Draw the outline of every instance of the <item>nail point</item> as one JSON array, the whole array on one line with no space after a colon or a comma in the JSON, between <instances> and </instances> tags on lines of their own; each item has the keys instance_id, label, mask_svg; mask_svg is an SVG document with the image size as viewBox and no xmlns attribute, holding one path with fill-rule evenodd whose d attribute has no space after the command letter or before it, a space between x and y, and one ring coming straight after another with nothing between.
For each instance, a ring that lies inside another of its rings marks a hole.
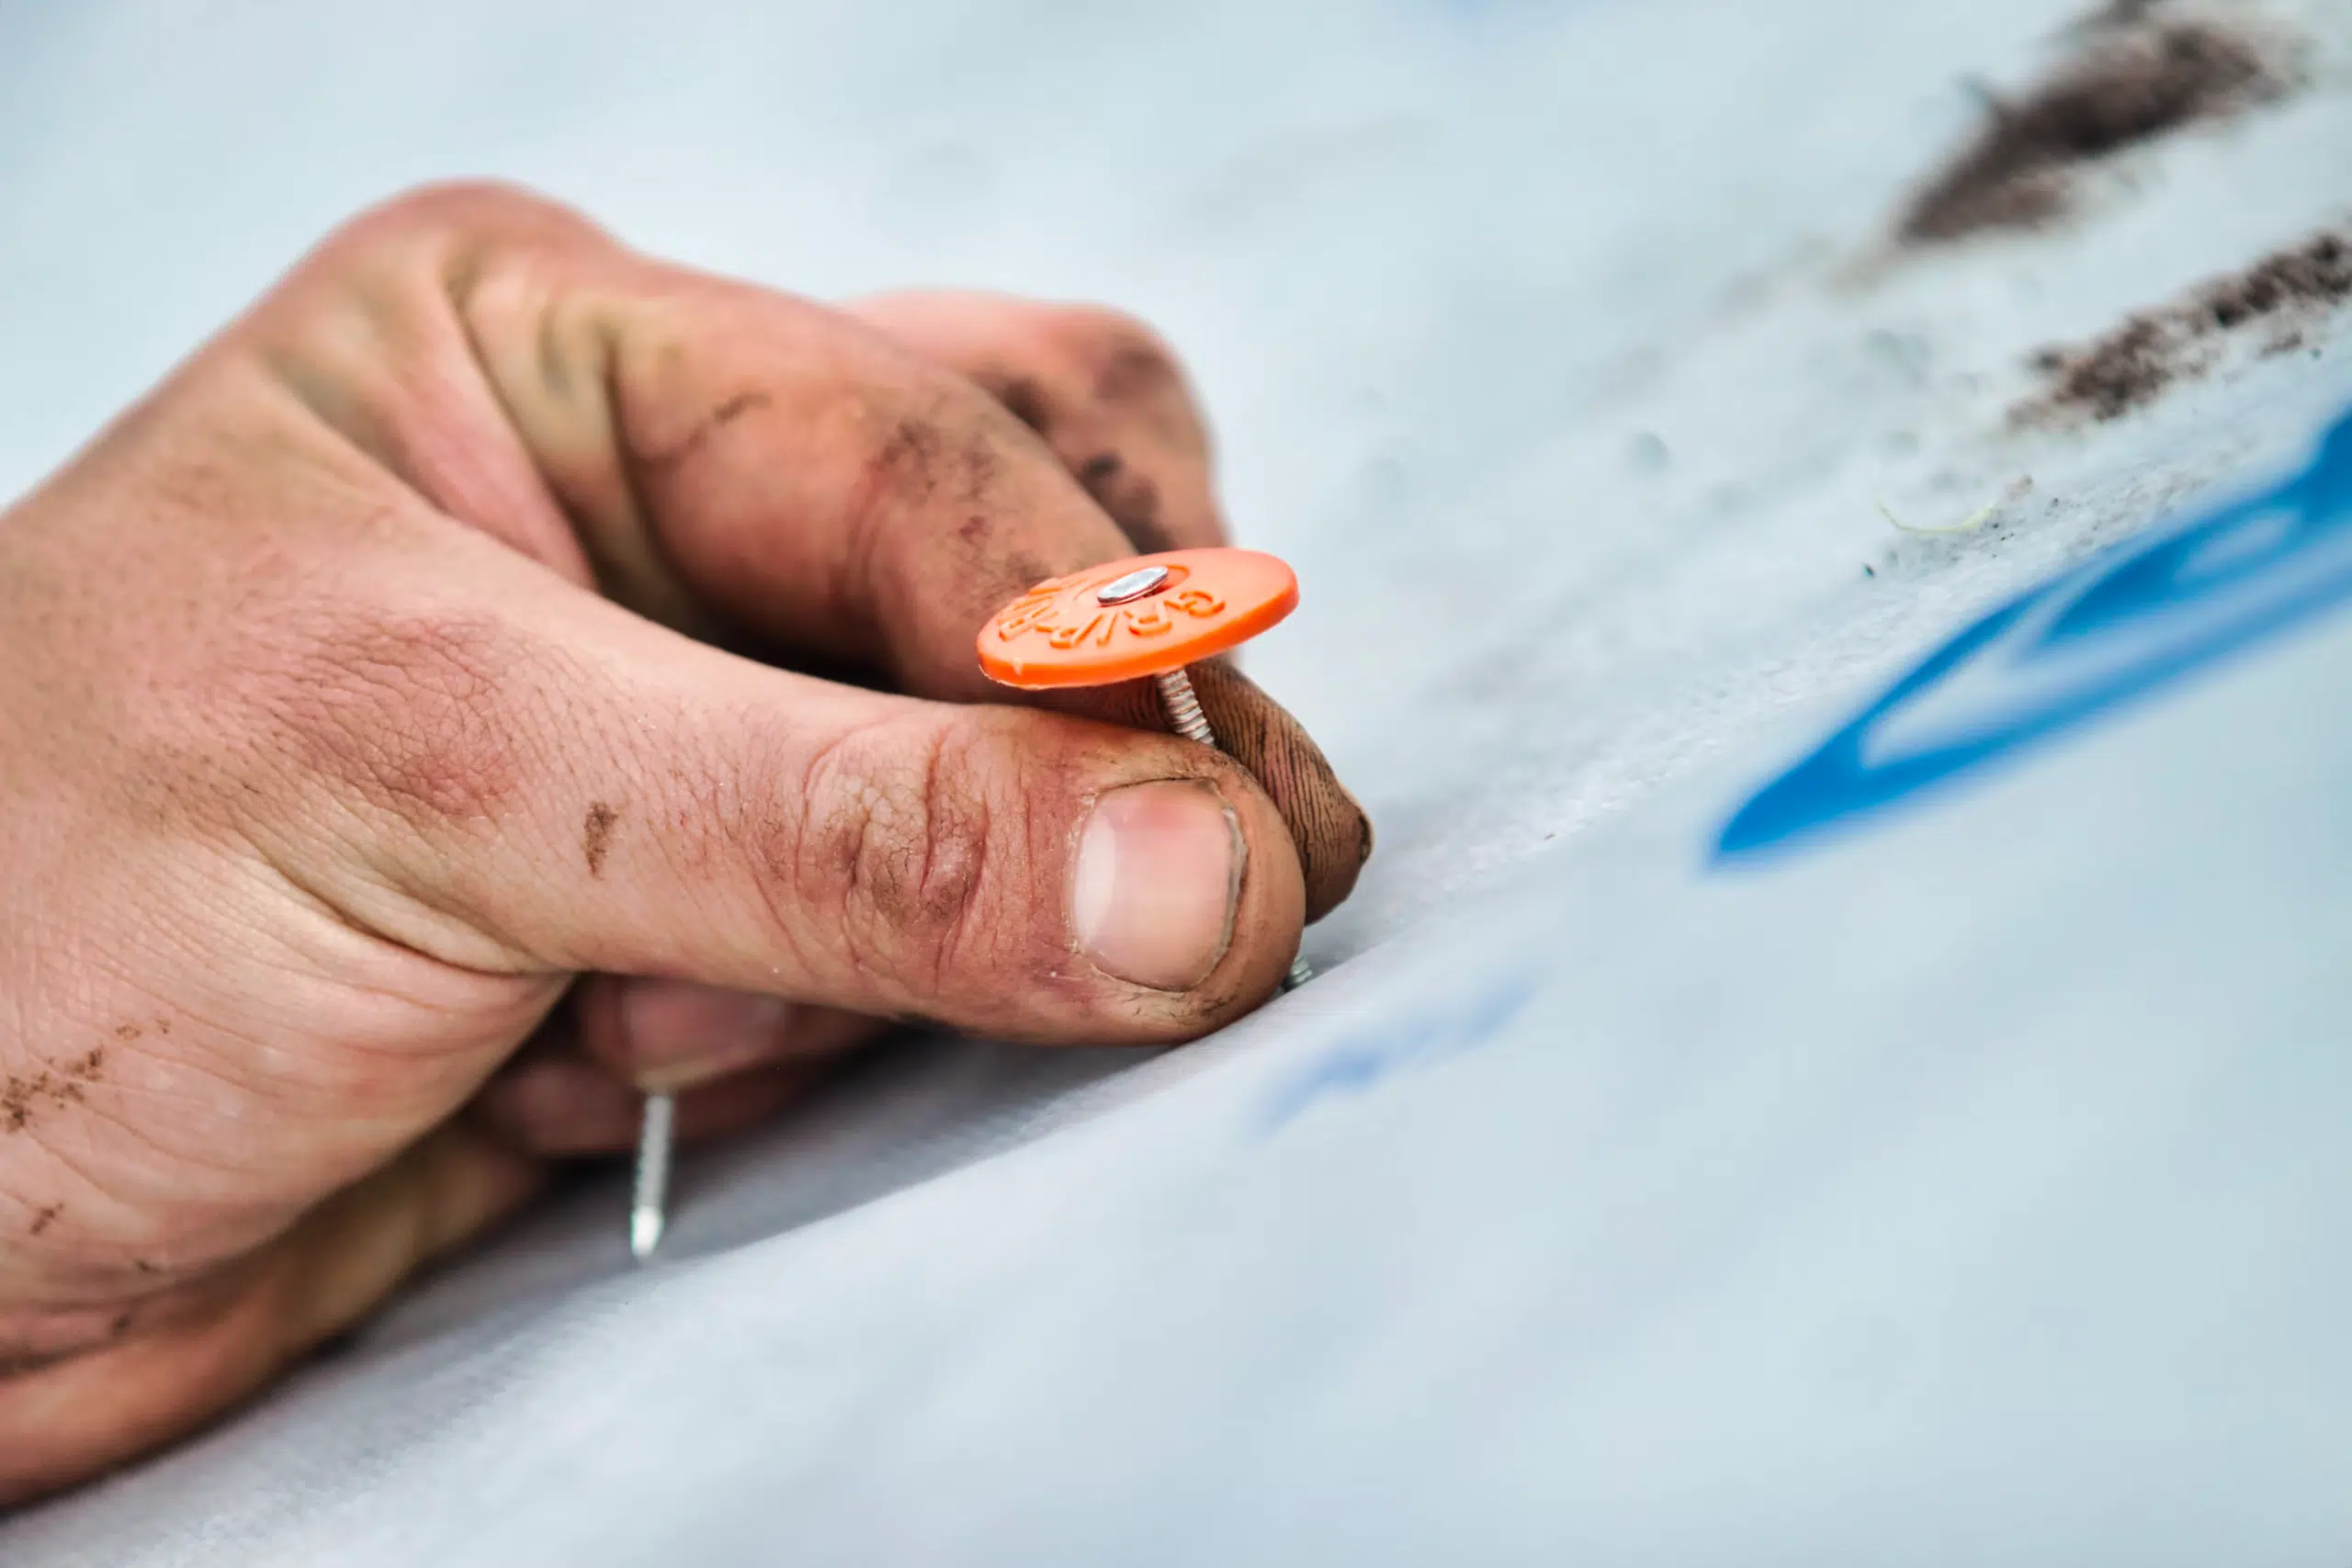
<instances>
[{"instance_id":1,"label":"nail point","mask_svg":"<svg viewBox=\"0 0 2352 1568\"><path fill-rule=\"evenodd\" d=\"M662 1210L639 1207L632 1212L629 1242L632 1256L639 1264L649 1260L658 1247L665 1228L665 1219Z\"/></svg>"}]
</instances>

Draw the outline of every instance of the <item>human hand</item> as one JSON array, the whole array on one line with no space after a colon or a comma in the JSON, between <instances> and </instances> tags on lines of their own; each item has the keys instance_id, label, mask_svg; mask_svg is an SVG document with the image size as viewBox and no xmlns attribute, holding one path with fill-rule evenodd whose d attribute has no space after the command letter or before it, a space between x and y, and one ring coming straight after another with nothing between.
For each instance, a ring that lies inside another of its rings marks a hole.
<instances>
[{"instance_id":1,"label":"human hand","mask_svg":"<svg viewBox=\"0 0 2352 1568\"><path fill-rule=\"evenodd\" d=\"M1177 1042L1245 1013L1275 988L1309 919L1344 897L1370 845L1364 818L1293 721L1227 664L1194 671L1227 757L1167 736L1141 683L1012 706L976 670L972 642L986 615L1035 581L1144 549L1219 542L1204 431L1159 340L1123 317L973 296L896 296L842 310L677 270L629 253L574 215L514 191L468 186L419 193L352 223L58 475L0 518L0 843L13 874L0 942L0 1502L71 1483L199 1424L366 1313L413 1269L526 1202L551 1156L626 1147L644 1088L679 1090L682 1131L707 1134L766 1115L804 1084L813 1062L904 1016L1037 1042Z\"/></svg>"}]
</instances>

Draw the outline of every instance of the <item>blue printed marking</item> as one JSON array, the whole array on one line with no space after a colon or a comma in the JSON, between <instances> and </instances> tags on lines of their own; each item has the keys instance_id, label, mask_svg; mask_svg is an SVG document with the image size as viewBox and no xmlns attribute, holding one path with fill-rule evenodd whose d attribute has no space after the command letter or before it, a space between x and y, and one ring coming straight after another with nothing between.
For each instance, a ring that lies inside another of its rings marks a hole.
<instances>
[{"instance_id":1,"label":"blue printed marking","mask_svg":"<svg viewBox=\"0 0 2352 1568\"><path fill-rule=\"evenodd\" d=\"M1864 817L2015 753L2275 634L2352 596L2352 412L2333 426L2307 468L2264 492L2233 502L2153 540L2120 547L2001 607L1962 632L1807 757L1752 796L1724 829L1714 852L1718 863L1757 855L1838 823Z\"/></svg>"},{"instance_id":2,"label":"blue printed marking","mask_svg":"<svg viewBox=\"0 0 2352 1568\"><path fill-rule=\"evenodd\" d=\"M1293 1121L1318 1101L1338 1096L1360 1094L1400 1069L1426 1067L1487 1043L1518 1015L1541 987L1534 976L1520 973L1491 983L1442 1010L1430 1010L1341 1040L1279 1084L1267 1101L1261 1131L1270 1134Z\"/></svg>"}]
</instances>

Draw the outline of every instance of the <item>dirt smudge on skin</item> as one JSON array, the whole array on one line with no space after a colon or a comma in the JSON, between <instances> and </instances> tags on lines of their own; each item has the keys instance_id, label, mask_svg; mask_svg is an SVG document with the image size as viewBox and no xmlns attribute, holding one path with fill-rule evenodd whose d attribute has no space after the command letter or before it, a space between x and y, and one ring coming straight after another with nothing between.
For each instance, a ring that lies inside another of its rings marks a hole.
<instances>
[{"instance_id":1,"label":"dirt smudge on skin","mask_svg":"<svg viewBox=\"0 0 2352 1568\"><path fill-rule=\"evenodd\" d=\"M771 395L763 391L750 390L734 394L721 402L713 412L706 423L706 428L719 428L752 411L769 406L773 400Z\"/></svg>"},{"instance_id":2,"label":"dirt smudge on skin","mask_svg":"<svg viewBox=\"0 0 2352 1568\"><path fill-rule=\"evenodd\" d=\"M1148 476L1127 466L1117 452L1103 452L1088 458L1076 472L1081 485L1142 554L1153 554L1176 548L1176 542L1160 519L1161 498L1158 487Z\"/></svg>"},{"instance_id":3,"label":"dirt smudge on skin","mask_svg":"<svg viewBox=\"0 0 2352 1568\"><path fill-rule=\"evenodd\" d=\"M961 478L964 496L968 502L978 502L985 499L997 483L1001 466L1000 455L989 442L976 437L963 447Z\"/></svg>"},{"instance_id":4,"label":"dirt smudge on skin","mask_svg":"<svg viewBox=\"0 0 2352 1568\"><path fill-rule=\"evenodd\" d=\"M83 1102L85 1088L102 1079L106 1060L105 1047L95 1047L79 1057L22 1074L9 1074L0 1078L0 1134L20 1133L41 1113Z\"/></svg>"},{"instance_id":5,"label":"dirt smudge on skin","mask_svg":"<svg viewBox=\"0 0 2352 1568\"><path fill-rule=\"evenodd\" d=\"M676 442L654 451L633 453L636 463L649 472L675 468L693 457L707 443L728 425L754 412L773 406L775 400L771 392L753 389L737 392L723 400Z\"/></svg>"},{"instance_id":6,"label":"dirt smudge on skin","mask_svg":"<svg viewBox=\"0 0 2352 1568\"><path fill-rule=\"evenodd\" d=\"M1115 406L1146 396L1165 391L1177 378L1170 355L1155 344L1142 341L1119 343L1103 360L1095 377L1095 395L1102 403Z\"/></svg>"},{"instance_id":7,"label":"dirt smudge on skin","mask_svg":"<svg viewBox=\"0 0 2352 1568\"><path fill-rule=\"evenodd\" d=\"M1001 473L1001 458L995 446L998 436L985 428L961 429L927 417L908 417L897 421L872 461L871 491L878 499L921 504L953 487L956 494L967 504L984 505Z\"/></svg>"},{"instance_id":8,"label":"dirt smudge on skin","mask_svg":"<svg viewBox=\"0 0 2352 1568\"><path fill-rule=\"evenodd\" d=\"M936 488L945 445L938 426L928 420L910 418L898 421L875 457L879 489L886 492L925 497Z\"/></svg>"},{"instance_id":9,"label":"dirt smudge on skin","mask_svg":"<svg viewBox=\"0 0 2352 1568\"><path fill-rule=\"evenodd\" d=\"M1917 194L1898 222L1897 239L1910 246L1943 243L1986 231L2036 228L2064 214L2071 200L2070 175L2076 167L2186 126L2223 118L2282 96L2291 84L2278 63L2256 41L2208 20L2154 21L2143 6L2098 19L2084 30L2076 52L2013 100L1984 92L1987 120L1973 141Z\"/></svg>"},{"instance_id":10,"label":"dirt smudge on skin","mask_svg":"<svg viewBox=\"0 0 2352 1568\"><path fill-rule=\"evenodd\" d=\"M2171 306L2133 313L2110 332L2083 345L2046 347L2034 356L2032 366L2047 378L2046 389L2011 411L2014 423L2048 423L2083 415L2104 423L2156 400L2169 386L2210 367L2215 344L2243 329L2267 322L2280 325L2265 352L2278 352L2277 343L2301 345L2311 322L2352 299L2352 235L2327 230L2232 275L2210 280Z\"/></svg>"},{"instance_id":11,"label":"dirt smudge on skin","mask_svg":"<svg viewBox=\"0 0 2352 1568\"><path fill-rule=\"evenodd\" d=\"M590 804L585 814L582 829L582 850L584 862L592 877L601 877L620 815L617 809L608 804L600 801Z\"/></svg>"}]
</instances>

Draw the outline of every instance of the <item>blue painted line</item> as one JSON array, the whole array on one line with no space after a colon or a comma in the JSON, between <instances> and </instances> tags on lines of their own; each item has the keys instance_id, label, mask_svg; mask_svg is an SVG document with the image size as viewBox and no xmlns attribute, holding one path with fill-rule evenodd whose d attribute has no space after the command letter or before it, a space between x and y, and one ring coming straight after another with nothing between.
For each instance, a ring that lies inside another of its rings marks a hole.
<instances>
[{"instance_id":1,"label":"blue painted line","mask_svg":"<svg viewBox=\"0 0 2352 1568\"><path fill-rule=\"evenodd\" d=\"M1361 1095L1399 1071L1423 1069L1488 1043L1522 1011L1541 987L1536 976L1521 973L1490 982L1442 1007L1412 1012L1395 1022L1348 1036L1319 1053L1299 1071L1284 1078L1269 1095L1259 1123L1261 1134L1275 1133L1323 1100Z\"/></svg>"},{"instance_id":2,"label":"blue painted line","mask_svg":"<svg viewBox=\"0 0 2352 1568\"><path fill-rule=\"evenodd\" d=\"M2262 492L2225 504L2154 539L2120 547L1994 611L1961 633L1805 758L1757 792L1724 826L1713 852L1717 864L1756 858L1948 786L2275 636L2352 598L2352 412L2328 432L2308 467Z\"/></svg>"}]
</instances>

